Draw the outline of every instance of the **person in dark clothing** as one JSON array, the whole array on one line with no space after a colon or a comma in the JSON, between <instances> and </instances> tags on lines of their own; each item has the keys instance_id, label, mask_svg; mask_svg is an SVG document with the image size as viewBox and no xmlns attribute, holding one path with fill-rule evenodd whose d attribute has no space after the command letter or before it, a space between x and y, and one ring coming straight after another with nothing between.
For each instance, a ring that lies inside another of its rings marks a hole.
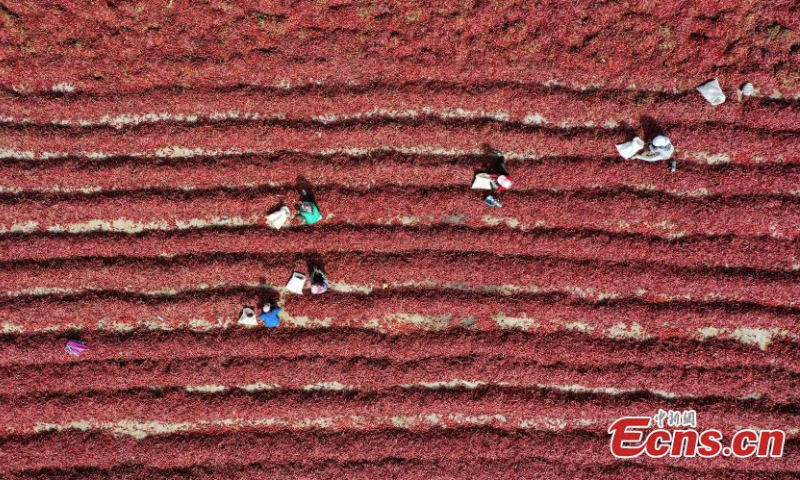
<instances>
[{"instance_id":1,"label":"person in dark clothing","mask_svg":"<svg viewBox=\"0 0 800 480\"><path fill-rule=\"evenodd\" d=\"M311 276L311 294L320 294L324 293L329 289L329 285L328 280L326 275L322 269L318 267L314 267Z\"/></svg>"},{"instance_id":2,"label":"person in dark clothing","mask_svg":"<svg viewBox=\"0 0 800 480\"><path fill-rule=\"evenodd\" d=\"M495 150L490 153L495 157L495 164L493 168L494 172L499 175L503 175L507 176L511 174L510 173L507 168L505 164L505 156L499 151Z\"/></svg>"}]
</instances>

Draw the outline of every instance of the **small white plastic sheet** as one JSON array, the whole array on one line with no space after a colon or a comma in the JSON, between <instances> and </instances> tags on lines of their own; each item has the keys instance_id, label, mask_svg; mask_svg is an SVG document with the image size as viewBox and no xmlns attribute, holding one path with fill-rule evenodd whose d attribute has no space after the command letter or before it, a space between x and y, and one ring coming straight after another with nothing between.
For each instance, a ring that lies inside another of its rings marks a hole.
<instances>
[{"instance_id":1,"label":"small white plastic sheet","mask_svg":"<svg viewBox=\"0 0 800 480\"><path fill-rule=\"evenodd\" d=\"M645 145L643 140L639 137L635 137L631 141L615 145L620 155L625 159L630 159L640 151Z\"/></svg>"},{"instance_id":2,"label":"small white plastic sheet","mask_svg":"<svg viewBox=\"0 0 800 480\"><path fill-rule=\"evenodd\" d=\"M492 188L491 176L487 173L479 173L476 174L471 188L481 190L491 190Z\"/></svg>"},{"instance_id":3,"label":"small white plastic sheet","mask_svg":"<svg viewBox=\"0 0 800 480\"><path fill-rule=\"evenodd\" d=\"M302 295L304 287L306 282L306 275L299 272L293 272L292 276L288 282L286 288L289 292Z\"/></svg>"},{"instance_id":4,"label":"small white plastic sheet","mask_svg":"<svg viewBox=\"0 0 800 480\"><path fill-rule=\"evenodd\" d=\"M258 326L258 319L253 309L246 306L242 311L237 323L244 326Z\"/></svg>"},{"instance_id":5,"label":"small white plastic sheet","mask_svg":"<svg viewBox=\"0 0 800 480\"><path fill-rule=\"evenodd\" d=\"M719 81L715 79L696 88L701 94L710 104L715 106L723 103L726 101L726 97L720 86Z\"/></svg>"},{"instance_id":6,"label":"small white plastic sheet","mask_svg":"<svg viewBox=\"0 0 800 480\"><path fill-rule=\"evenodd\" d=\"M267 215L267 222L270 227L277 230L284 226L288 220L291 213L288 207L285 206L280 209L274 212Z\"/></svg>"}]
</instances>

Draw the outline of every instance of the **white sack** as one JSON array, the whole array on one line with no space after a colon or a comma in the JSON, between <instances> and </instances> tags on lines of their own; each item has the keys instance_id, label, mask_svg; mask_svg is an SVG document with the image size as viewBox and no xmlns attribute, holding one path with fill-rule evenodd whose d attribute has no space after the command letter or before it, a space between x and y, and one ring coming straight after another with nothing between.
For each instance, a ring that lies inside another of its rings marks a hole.
<instances>
[{"instance_id":1,"label":"white sack","mask_svg":"<svg viewBox=\"0 0 800 480\"><path fill-rule=\"evenodd\" d=\"M306 275L299 272L293 272L292 276L286 286L286 288L289 292L302 295L306 280Z\"/></svg>"},{"instance_id":2,"label":"white sack","mask_svg":"<svg viewBox=\"0 0 800 480\"><path fill-rule=\"evenodd\" d=\"M632 140L621 144L617 144L616 147L620 155L625 159L630 159L644 147L644 142L640 137L636 137Z\"/></svg>"},{"instance_id":3,"label":"white sack","mask_svg":"<svg viewBox=\"0 0 800 480\"><path fill-rule=\"evenodd\" d=\"M713 105L720 105L726 101L726 97L719 84L717 78L696 88L707 101Z\"/></svg>"}]
</instances>

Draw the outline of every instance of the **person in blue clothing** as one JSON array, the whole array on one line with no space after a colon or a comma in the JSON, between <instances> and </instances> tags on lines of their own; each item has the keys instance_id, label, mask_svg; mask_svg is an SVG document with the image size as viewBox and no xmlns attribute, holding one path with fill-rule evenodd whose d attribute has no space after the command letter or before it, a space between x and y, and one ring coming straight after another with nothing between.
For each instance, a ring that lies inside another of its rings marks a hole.
<instances>
[{"instance_id":1,"label":"person in blue clothing","mask_svg":"<svg viewBox=\"0 0 800 480\"><path fill-rule=\"evenodd\" d=\"M282 311L282 308L267 303L262 307L262 312L259 316L259 319L263 322L266 327L270 328L274 328L280 325L280 320L279 315Z\"/></svg>"}]
</instances>

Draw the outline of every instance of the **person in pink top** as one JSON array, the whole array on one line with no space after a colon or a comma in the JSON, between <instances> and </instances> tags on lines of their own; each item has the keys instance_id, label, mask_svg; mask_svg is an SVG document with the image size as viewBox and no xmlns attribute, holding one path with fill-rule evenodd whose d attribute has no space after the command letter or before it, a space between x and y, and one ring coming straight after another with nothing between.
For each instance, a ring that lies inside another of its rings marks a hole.
<instances>
[{"instance_id":1,"label":"person in pink top","mask_svg":"<svg viewBox=\"0 0 800 480\"><path fill-rule=\"evenodd\" d=\"M311 294L320 294L324 293L329 289L329 285L328 280L326 275L322 269L318 267L314 267L311 276Z\"/></svg>"}]
</instances>

